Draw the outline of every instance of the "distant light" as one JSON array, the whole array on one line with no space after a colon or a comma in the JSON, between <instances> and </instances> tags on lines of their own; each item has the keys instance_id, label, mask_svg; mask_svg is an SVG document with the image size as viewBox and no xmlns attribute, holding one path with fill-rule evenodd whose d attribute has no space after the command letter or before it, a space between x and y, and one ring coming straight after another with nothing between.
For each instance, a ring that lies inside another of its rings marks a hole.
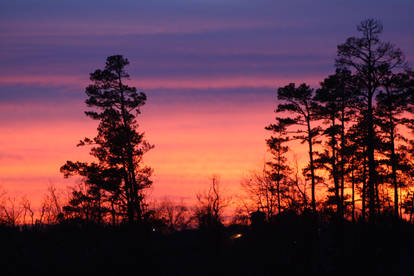
<instances>
[{"instance_id":1,"label":"distant light","mask_svg":"<svg viewBox=\"0 0 414 276\"><path fill-rule=\"evenodd\" d=\"M240 233L238 233L233 235L229 238L232 239L237 239L242 237L242 234Z\"/></svg>"},{"instance_id":2,"label":"distant light","mask_svg":"<svg viewBox=\"0 0 414 276\"><path fill-rule=\"evenodd\" d=\"M154 232L157 230L153 227L152 230Z\"/></svg>"}]
</instances>

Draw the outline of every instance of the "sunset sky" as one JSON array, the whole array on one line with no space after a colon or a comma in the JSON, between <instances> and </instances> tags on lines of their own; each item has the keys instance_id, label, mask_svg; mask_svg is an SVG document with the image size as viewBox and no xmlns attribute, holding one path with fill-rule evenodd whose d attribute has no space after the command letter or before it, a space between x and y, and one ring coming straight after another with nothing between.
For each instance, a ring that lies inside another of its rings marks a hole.
<instances>
[{"instance_id":1,"label":"sunset sky","mask_svg":"<svg viewBox=\"0 0 414 276\"><path fill-rule=\"evenodd\" d=\"M63 179L58 169L68 160L91 160L86 149L75 147L79 140L86 136L95 136L97 123L85 116L85 88L89 83L89 73L104 66L106 57L119 54L129 59L130 85L146 91L148 99L139 118L140 128L155 148L145 156L145 163L154 169L152 197L156 198L193 199L197 192L206 189L213 174L219 175L222 189L229 194L236 194L241 180L252 170L259 170L268 156L265 144L266 132L263 127L272 122L276 105L276 89L291 82L306 82L314 87L325 77L334 72L336 46L357 33L356 26L362 19L373 18L382 20L384 27L383 39L397 45L405 54L410 65L414 65L414 0L375 0L359 1L349 0L279 1L191 0L111 1L1 0L0 8L0 186L12 194L24 194L37 205L51 183L61 190L73 184L74 180ZM292 147L299 159L307 160L305 153L300 146Z\"/></svg>"}]
</instances>

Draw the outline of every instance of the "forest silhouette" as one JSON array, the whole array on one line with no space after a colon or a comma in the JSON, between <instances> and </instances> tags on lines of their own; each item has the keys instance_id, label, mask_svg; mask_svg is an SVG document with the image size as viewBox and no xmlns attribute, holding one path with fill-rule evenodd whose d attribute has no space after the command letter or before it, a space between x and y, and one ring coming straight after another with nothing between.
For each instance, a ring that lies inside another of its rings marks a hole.
<instances>
[{"instance_id":1,"label":"forest silhouette","mask_svg":"<svg viewBox=\"0 0 414 276\"><path fill-rule=\"evenodd\" d=\"M158 150L145 137L139 126L140 108L148 101L145 93L127 85L129 77L127 70L129 60L121 55L108 56L104 68L90 73L91 84L86 88L86 116L99 123L95 137L82 139L76 146L89 147L93 162L68 161L59 168L64 177L79 177L81 181L63 201L52 186L37 215L27 199L20 205L2 196L0 212L1 263L8 275L37 272L42 274L72 272L99 273L133 271L137 273L161 275L261 275L317 273L388 273L407 275L414 273L410 261L414 247L414 138L414 72L407 63L401 50L392 43L381 41L382 22L368 18L357 26L358 36L348 38L338 46L334 72L321 81L319 87L313 89L306 83L297 84L291 83L277 89L277 105L275 116L265 128L270 135L265 141L272 158L264 164L263 170L242 181L240 188L248 197L239 202L230 221L225 221L224 213L230 202L221 189L219 176L213 176L208 190L195 195L196 203L191 207L167 199L155 205L148 200L147 190L152 186L153 168L143 164L143 156L150 150ZM301 143L307 147L307 164L302 170L290 157L292 143Z\"/></svg>"}]
</instances>

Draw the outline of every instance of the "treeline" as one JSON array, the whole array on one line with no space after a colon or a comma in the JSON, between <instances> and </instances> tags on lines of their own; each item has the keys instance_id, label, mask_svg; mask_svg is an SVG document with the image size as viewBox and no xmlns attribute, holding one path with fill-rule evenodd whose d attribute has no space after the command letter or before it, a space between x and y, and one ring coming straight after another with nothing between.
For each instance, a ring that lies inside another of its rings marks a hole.
<instances>
[{"instance_id":1,"label":"treeline","mask_svg":"<svg viewBox=\"0 0 414 276\"><path fill-rule=\"evenodd\" d=\"M98 226L122 227L139 226L164 234L193 229L216 230L223 229L225 222L224 209L229 206L230 199L220 191L219 176L212 176L209 189L195 194L195 204L190 205L183 201L175 201L167 197L157 200L150 200L143 202L143 215L140 220L131 224L119 214L114 222L111 214L102 212L100 220L96 220L96 207L84 204L75 209L73 202L74 194L78 195L82 191L85 195L88 191L83 183L79 183L77 187L72 187L66 190L57 188L53 185L49 186L42 199L39 207L33 205L26 195L19 197L9 195L6 190L0 191L0 230L4 229L27 230L36 230L41 231L53 229L57 226L67 227L76 229L85 227ZM242 221L235 216L233 223L247 225L248 218Z\"/></svg>"},{"instance_id":2,"label":"treeline","mask_svg":"<svg viewBox=\"0 0 414 276\"><path fill-rule=\"evenodd\" d=\"M381 22L371 19L360 22L357 28L361 36L349 38L337 47L336 71L321 82L319 88L314 89L304 83L298 86L293 83L278 89L277 96L279 103L275 111L277 115L275 122L266 127L273 135L266 141L273 157L262 175L257 175L251 180L244 183L251 195L255 197L257 208L264 210L269 218L288 209L301 212L309 211L314 214L320 213L332 219L375 222L381 217L392 216L397 219L404 217L411 222L413 218L414 136L414 73L408 66L400 49L390 43L381 41L380 36L383 28ZM306 145L308 153L308 163L302 171L305 183L299 183L298 168L292 168L287 157L291 140ZM317 193L322 200L317 200Z\"/></svg>"},{"instance_id":3,"label":"treeline","mask_svg":"<svg viewBox=\"0 0 414 276\"><path fill-rule=\"evenodd\" d=\"M312 88L304 83L297 86L292 83L277 90L278 103L275 121L265 128L271 132L271 137L265 141L272 156L262 172L257 173L242 182L242 189L249 197L239 200L240 205L233 217L233 222L247 224L252 213L264 215L263 220L270 222L281 213L310 214L315 218L357 221L375 223L385 216L412 221L414 210L414 142L412 134L414 130L414 73L406 63L402 51L392 44L381 40L382 24L378 20L368 19L356 26L360 36L348 38L343 44L338 45L335 72L323 80L318 88ZM89 108L85 115L99 122L96 137L82 139L77 146L90 146L90 154L98 161L92 162L68 161L59 169L65 177L78 176L81 180L64 203L58 203L52 190L49 203L54 223L85 223L114 225L150 222L172 229L183 229L192 224L202 227L217 227L223 224L223 210L229 203L219 190L218 180L215 176L208 191L198 194L196 206L191 207L167 201L155 207L148 203L145 192L152 184L151 177L152 169L143 164L143 155L155 146L145 140L144 133L138 130L137 117L146 101L145 93L127 85L128 74L124 68L130 63L121 55L108 57L104 68L90 74L91 83L86 89L86 103ZM308 163L303 169L289 155L295 142L307 145ZM18 219L10 219L10 210L2 204L0 218L3 224L15 224ZM26 200L20 214L29 212L33 225L34 212Z\"/></svg>"},{"instance_id":4,"label":"treeline","mask_svg":"<svg viewBox=\"0 0 414 276\"><path fill-rule=\"evenodd\" d=\"M60 222L63 217L62 207L64 206L66 198L62 192L57 190L55 186L50 185L40 202L40 206L34 206L30 200L25 195L18 197L10 195L6 190L0 189L0 226L31 228L40 228L46 225L53 225Z\"/></svg>"}]
</instances>

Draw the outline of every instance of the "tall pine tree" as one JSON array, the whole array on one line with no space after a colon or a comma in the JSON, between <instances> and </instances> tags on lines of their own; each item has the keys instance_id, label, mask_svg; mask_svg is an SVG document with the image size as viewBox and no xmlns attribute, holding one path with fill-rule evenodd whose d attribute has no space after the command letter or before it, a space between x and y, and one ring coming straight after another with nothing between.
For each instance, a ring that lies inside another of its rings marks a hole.
<instances>
[{"instance_id":1,"label":"tall pine tree","mask_svg":"<svg viewBox=\"0 0 414 276\"><path fill-rule=\"evenodd\" d=\"M294 125L299 126L295 132L293 138L308 144L309 163L304 171L307 178L311 180L311 206L313 213L316 213L316 202L315 189L317 182L317 176L315 175L314 152L314 145L317 143L316 138L320 131L320 127L313 127L311 123L316 117L315 111L316 103L313 99L313 92L315 91L305 84L301 84L298 88L294 86L296 85L292 83L284 87L278 88L278 100L283 101L278 106L276 112L290 112L294 117L285 118L285 122L289 122L286 127Z\"/></svg>"},{"instance_id":2,"label":"tall pine tree","mask_svg":"<svg viewBox=\"0 0 414 276\"><path fill-rule=\"evenodd\" d=\"M140 113L140 108L145 104L146 96L143 92L138 92L136 88L125 85L125 80L129 78L129 74L125 71L125 67L129 64L128 60L120 55L107 57L105 68L101 70L99 69L90 74L90 79L93 83L86 88L87 99L85 104L92 109L84 113L94 120L98 120L97 136L92 139L86 138L80 142L78 146L92 145L90 154L98 159L98 164L92 164L68 161L61 169L65 176L74 175L80 175L85 177L90 191L101 190L111 195L111 204L117 206L117 211L123 219L131 223L141 220L143 215L144 189L149 187L152 183L150 177L152 172L151 168L144 166L142 160L144 153L154 147L144 140L144 133L138 131L138 125L136 118ZM97 174L91 167L97 168L101 172ZM104 179L104 175L110 175ZM97 178L96 174L102 176Z\"/></svg>"},{"instance_id":3,"label":"tall pine tree","mask_svg":"<svg viewBox=\"0 0 414 276\"><path fill-rule=\"evenodd\" d=\"M367 135L366 140L368 163L368 183L367 181L368 195L369 219L372 224L375 221L377 208L375 196L375 190L377 186L377 173L375 155L376 144L376 139L374 111L374 100L383 80L389 73L405 64L402 52L391 44L381 41L379 37L383 29L381 22L373 19L368 19L363 21L357 26L357 30L361 33L361 37L351 37L347 39L345 43L338 46L336 64L338 68L348 69L354 73L359 84L359 91L362 109L361 114L366 118L365 125Z\"/></svg>"}]
</instances>

